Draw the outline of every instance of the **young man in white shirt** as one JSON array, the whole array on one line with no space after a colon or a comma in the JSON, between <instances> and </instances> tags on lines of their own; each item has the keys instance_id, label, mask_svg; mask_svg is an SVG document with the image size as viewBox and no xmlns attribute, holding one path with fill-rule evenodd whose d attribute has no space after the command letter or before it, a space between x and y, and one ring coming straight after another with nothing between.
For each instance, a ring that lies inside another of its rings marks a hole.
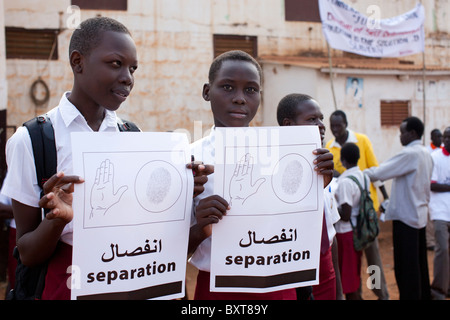
<instances>
[{"instance_id":1,"label":"young man in white shirt","mask_svg":"<svg viewBox=\"0 0 450 320\"><path fill-rule=\"evenodd\" d=\"M431 218L434 224L435 238L434 275L431 287L432 298L438 300L443 300L450 295L449 289L450 275L449 248L450 226L450 127L446 127L443 137L444 149L433 152L432 157L434 162L434 166L431 181L431 198L429 207Z\"/></svg>"},{"instance_id":2,"label":"young man in white shirt","mask_svg":"<svg viewBox=\"0 0 450 320\"><path fill-rule=\"evenodd\" d=\"M425 229L427 221L428 205L430 198L430 188L429 184L433 167L433 161L430 154L422 144L421 139L424 129L423 122L416 117L409 117L400 124L400 141L404 147L401 152L384 162L378 167L374 167L364 170L372 181L393 179L390 201L386 211L386 220L393 220L394 269L401 299L430 299L430 294Z\"/></svg>"}]
</instances>

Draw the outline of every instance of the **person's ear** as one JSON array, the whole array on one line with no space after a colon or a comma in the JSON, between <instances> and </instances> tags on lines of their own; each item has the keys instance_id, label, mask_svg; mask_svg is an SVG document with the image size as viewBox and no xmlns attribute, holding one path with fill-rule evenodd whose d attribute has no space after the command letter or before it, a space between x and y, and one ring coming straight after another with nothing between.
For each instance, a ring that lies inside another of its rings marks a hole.
<instances>
[{"instance_id":1,"label":"person's ear","mask_svg":"<svg viewBox=\"0 0 450 320\"><path fill-rule=\"evenodd\" d=\"M83 61L84 57L83 56L79 51L75 50L73 51L72 51L69 58L70 64L74 73L81 73L83 69Z\"/></svg>"},{"instance_id":2,"label":"person's ear","mask_svg":"<svg viewBox=\"0 0 450 320\"><path fill-rule=\"evenodd\" d=\"M291 119L287 118L284 118L282 122L282 126L291 126Z\"/></svg>"},{"instance_id":3,"label":"person's ear","mask_svg":"<svg viewBox=\"0 0 450 320\"><path fill-rule=\"evenodd\" d=\"M209 90L210 92L210 85L209 83L205 83L203 87L202 94L203 97L205 101L210 101Z\"/></svg>"}]
</instances>

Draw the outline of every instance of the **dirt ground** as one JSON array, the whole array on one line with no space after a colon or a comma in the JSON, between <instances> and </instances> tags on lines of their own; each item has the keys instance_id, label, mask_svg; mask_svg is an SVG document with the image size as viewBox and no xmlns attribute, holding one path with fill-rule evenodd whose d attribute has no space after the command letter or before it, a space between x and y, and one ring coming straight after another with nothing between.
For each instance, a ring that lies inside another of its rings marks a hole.
<instances>
[{"instance_id":1,"label":"dirt ground","mask_svg":"<svg viewBox=\"0 0 450 320\"><path fill-rule=\"evenodd\" d=\"M380 226L380 233L378 238L381 258L383 263L383 267L388 287L389 294L391 300L398 300L399 296L394 274L393 255L392 236L391 229L392 231L392 226L391 222L383 222ZM187 272L187 297L189 300L193 299L197 274L197 270L188 263ZM367 269L367 264L363 256L362 263L362 285L363 299L368 300L377 300L378 298L369 290L365 284L369 275L366 271ZM428 264L431 282L433 278L432 274L433 272L433 260L434 254L432 251L428 251ZM6 288L6 282L0 282L0 300L4 300L4 295Z\"/></svg>"},{"instance_id":2,"label":"dirt ground","mask_svg":"<svg viewBox=\"0 0 450 320\"><path fill-rule=\"evenodd\" d=\"M399 300L399 295L397 285L395 280L393 258L392 231L392 222L388 221L389 222L380 222L380 233L378 237L381 258L383 263L383 268L388 288L390 300ZM365 285L369 275L366 271L367 269L367 265L365 257L363 255L361 272L363 300L376 300L379 298ZM197 274L197 270L188 263L187 272L187 295L188 299L193 299L195 288L195 281ZM434 251L428 251L428 264L430 277L430 281L432 281Z\"/></svg>"}]
</instances>

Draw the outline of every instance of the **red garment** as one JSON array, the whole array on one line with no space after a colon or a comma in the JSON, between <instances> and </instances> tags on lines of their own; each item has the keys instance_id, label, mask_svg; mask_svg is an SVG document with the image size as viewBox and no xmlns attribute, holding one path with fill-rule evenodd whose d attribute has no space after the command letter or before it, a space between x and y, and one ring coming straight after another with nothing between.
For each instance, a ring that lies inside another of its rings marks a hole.
<instances>
[{"instance_id":1,"label":"red garment","mask_svg":"<svg viewBox=\"0 0 450 320\"><path fill-rule=\"evenodd\" d=\"M57 246L53 255L49 263L45 281L45 287L42 296L42 300L70 300L71 292L67 285L67 282L70 276L67 272L68 267L72 264L72 246L64 243L60 241Z\"/></svg>"},{"instance_id":2,"label":"red garment","mask_svg":"<svg viewBox=\"0 0 450 320\"><path fill-rule=\"evenodd\" d=\"M315 300L336 300L336 277L334 268L332 260L332 256L331 247L329 247L325 254L320 253L319 274L319 284L313 286L313 296Z\"/></svg>"},{"instance_id":3,"label":"red garment","mask_svg":"<svg viewBox=\"0 0 450 320\"><path fill-rule=\"evenodd\" d=\"M10 285L10 289L13 289L15 285L15 272L17 265L17 259L13 256L13 252L16 245L16 229L11 227L9 228L8 243L8 262L7 266L8 270L8 281Z\"/></svg>"},{"instance_id":4,"label":"red garment","mask_svg":"<svg viewBox=\"0 0 450 320\"><path fill-rule=\"evenodd\" d=\"M210 273L203 271L199 271L197 278L194 300L296 300L297 297L295 288L277 291L266 293L241 293L219 292L210 292Z\"/></svg>"},{"instance_id":5,"label":"red garment","mask_svg":"<svg viewBox=\"0 0 450 320\"><path fill-rule=\"evenodd\" d=\"M345 233L337 233L336 238L337 236L338 249L339 265L341 276L342 289L344 294L352 293L357 291L360 285L361 277L360 278L361 268L361 261L362 251L355 251L353 243L353 233L354 232L350 231Z\"/></svg>"}]
</instances>

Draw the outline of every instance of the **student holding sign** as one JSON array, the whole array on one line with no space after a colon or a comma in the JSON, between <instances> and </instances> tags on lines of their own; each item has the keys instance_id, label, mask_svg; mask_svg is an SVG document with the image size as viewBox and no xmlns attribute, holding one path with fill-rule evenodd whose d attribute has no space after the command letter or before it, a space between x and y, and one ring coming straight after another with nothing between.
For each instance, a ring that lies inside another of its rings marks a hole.
<instances>
[{"instance_id":1,"label":"student holding sign","mask_svg":"<svg viewBox=\"0 0 450 320\"><path fill-rule=\"evenodd\" d=\"M57 173L45 183L42 199L36 177L32 147L29 134L25 127L20 127L8 141L6 150L8 167L8 172L2 193L11 198L14 216L17 228L17 246L23 266L34 267L44 263L48 263L42 299L55 300L63 300L70 299L71 292L67 281L70 275L67 271L72 262L73 230L73 218L75 213L72 207L74 184L83 183L84 179L73 175L73 157L71 139L71 132L119 132L116 111L130 94L134 84L134 74L138 64L136 46L128 29L118 21L105 17L95 17L82 22L72 35L69 46L69 60L74 76L74 81L72 90L63 94L58 106L46 113L53 124L57 154ZM197 170L198 179L194 179L194 194L201 193L209 168L192 163L187 168ZM46 208L51 211L41 220L41 208ZM115 196L120 197L122 193L116 192Z\"/></svg>"},{"instance_id":2,"label":"student holding sign","mask_svg":"<svg viewBox=\"0 0 450 320\"><path fill-rule=\"evenodd\" d=\"M210 102L214 118L214 126L210 135L192 144L192 152L196 158L206 163L215 163L215 127L247 127L255 115L260 104L262 72L260 65L249 55L241 51L229 51L217 57L211 65L209 73L209 82L203 86L203 98ZM221 197L214 194L214 178L212 174L205 186L205 192L194 200L195 220L192 225L190 235L189 252L193 254L189 262L199 269L194 300L207 300L244 299L251 300L260 299L283 300L296 300L296 294L295 289L288 289L264 293L252 293L210 292L211 251L211 225L220 222L229 207L229 203ZM317 170L323 174L331 173L333 164L326 149L316 149L317 159ZM257 189L259 185L255 183L251 187Z\"/></svg>"},{"instance_id":3,"label":"student holding sign","mask_svg":"<svg viewBox=\"0 0 450 320\"><path fill-rule=\"evenodd\" d=\"M319 300L336 300L336 285L340 292L340 279L339 274L336 274L333 264L332 251L336 231L333 225L340 219L331 189L330 183L334 166L333 163L327 163L327 166L322 173L325 179L324 184L325 188L324 193L324 219L322 232L320 261L319 284L314 286L312 291L314 299ZM293 93L286 96L280 100L277 110L277 120L280 126L315 125L318 127L323 145L326 129L323 120L323 115L317 102L310 95ZM326 149L322 149L327 151L329 156L329 161L333 162L333 155Z\"/></svg>"}]
</instances>

